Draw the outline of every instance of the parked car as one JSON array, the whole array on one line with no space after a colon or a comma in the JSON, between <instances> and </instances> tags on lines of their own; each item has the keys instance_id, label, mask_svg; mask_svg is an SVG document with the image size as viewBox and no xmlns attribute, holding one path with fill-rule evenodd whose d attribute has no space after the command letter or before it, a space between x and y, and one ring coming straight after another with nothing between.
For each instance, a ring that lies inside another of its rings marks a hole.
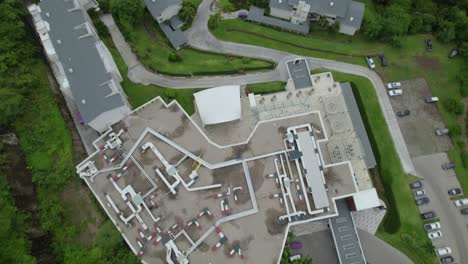
<instances>
[{"instance_id":1,"label":"parked car","mask_svg":"<svg viewBox=\"0 0 468 264\"><path fill-rule=\"evenodd\" d=\"M456 200L454 203L457 207L461 207L468 204L468 198L461 198L463 199Z\"/></svg>"},{"instance_id":2,"label":"parked car","mask_svg":"<svg viewBox=\"0 0 468 264\"><path fill-rule=\"evenodd\" d=\"M388 65L388 63L386 57L385 58L384 54L378 54L378 57L382 66L384 67Z\"/></svg>"},{"instance_id":3,"label":"parked car","mask_svg":"<svg viewBox=\"0 0 468 264\"><path fill-rule=\"evenodd\" d=\"M441 166L443 170L447 170L452 169L456 167L455 163L451 162L447 163L445 163L441 165Z\"/></svg>"},{"instance_id":4,"label":"parked car","mask_svg":"<svg viewBox=\"0 0 468 264\"><path fill-rule=\"evenodd\" d=\"M295 242L293 242L289 244L290 248L293 249L298 250L296 249L301 249L302 247L302 243L297 241Z\"/></svg>"},{"instance_id":5,"label":"parked car","mask_svg":"<svg viewBox=\"0 0 468 264\"><path fill-rule=\"evenodd\" d=\"M438 100L438 97L426 97L425 100L426 103L433 103L438 102L439 98Z\"/></svg>"},{"instance_id":6,"label":"parked car","mask_svg":"<svg viewBox=\"0 0 468 264\"><path fill-rule=\"evenodd\" d=\"M390 82L392 83L387 83L387 88L390 89L397 89L401 88L401 83L399 82Z\"/></svg>"},{"instance_id":7,"label":"parked car","mask_svg":"<svg viewBox=\"0 0 468 264\"><path fill-rule=\"evenodd\" d=\"M440 222L432 222L434 223L429 223L424 225L424 229L427 231L429 231L439 229L441 228L441 226Z\"/></svg>"},{"instance_id":8,"label":"parked car","mask_svg":"<svg viewBox=\"0 0 468 264\"><path fill-rule=\"evenodd\" d=\"M421 214L422 219L427 220L434 218L437 216L435 212L431 211L424 213Z\"/></svg>"},{"instance_id":9,"label":"parked car","mask_svg":"<svg viewBox=\"0 0 468 264\"><path fill-rule=\"evenodd\" d=\"M437 129L434 131L435 135L440 136L448 135L449 133L449 129L445 128L439 128L441 129Z\"/></svg>"},{"instance_id":10,"label":"parked car","mask_svg":"<svg viewBox=\"0 0 468 264\"><path fill-rule=\"evenodd\" d=\"M425 42L426 49L427 51L431 51L432 49L432 40L430 39L426 39Z\"/></svg>"},{"instance_id":11,"label":"parked car","mask_svg":"<svg viewBox=\"0 0 468 264\"><path fill-rule=\"evenodd\" d=\"M398 96L402 95L403 91L400 89L393 89L395 90L391 90L387 93L389 93L389 95L393 97L394 96Z\"/></svg>"},{"instance_id":12,"label":"parked car","mask_svg":"<svg viewBox=\"0 0 468 264\"><path fill-rule=\"evenodd\" d=\"M414 191L414 195L415 197L423 195L426 193L424 189L420 189L422 190L418 190Z\"/></svg>"},{"instance_id":13,"label":"parked car","mask_svg":"<svg viewBox=\"0 0 468 264\"><path fill-rule=\"evenodd\" d=\"M415 201L417 206L419 206L427 204L431 201L430 200L428 197L424 197L422 198L416 199Z\"/></svg>"},{"instance_id":14,"label":"parked car","mask_svg":"<svg viewBox=\"0 0 468 264\"><path fill-rule=\"evenodd\" d=\"M442 232L440 231L432 231L434 232L429 232L428 234L428 238L432 240L433 239L437 238L442 237Z\"/></svg>"},{"instance_id":15,"label":"parked car","mask_svg":"<svg viewBox=\"0 0 468 264\"><path fill-rule=\"evenodd\" d=\"M398 117L402 117L410 115L410 110L405 110L403 111L399 111L396 113Z\"/></svg>"},{"instance_id":16,"label":"parked car","mask_svg":"<svg viewBox=\"0 0 468 264\"><path fill-rule=\"evenodd\" d=\"M452 253L450 252L452 252L450 247L442 247L444 248L439 248L435 249L435 254L436 252L437 256L442 256L447 255Z\"/></svg>"},{"instance_id":17,"label":"parked car","mask_svg":"<svg viewBox=\"0 0 468 264\"><path fill-rule=\"evenodd\" d=\"M421 181L416 181L418 182L414 182L409 185L411 189L417 189L422 187L423 185Z\"/></svg>"},{"instance_id":18,"label":"parked car","mask_svg":"<svg viewBox=\"0 0 468 264\"><path fill-rule=\"evenodd\" d=\"M448 189L448 193L450 196L454 196L460 194L461 194L462 191L461 188L454 188L449 190Z\"/></svg>"},{"instance_id":19,"label":"parked car","mask_svg":"<svg viewBox=\"0 0 468 264\"><path fill-rule=\"evenodd\" d=\"M451 58L449 59L456 57L458 54L458 50L455 48L449 53L448 58Z\"/></svg>"},{"instance_id":20,"label":"parked car","mask_svg":"<svg viewBox=\"0 0 468 264\"><path fill-rule=\"evenodd\" d=\"M440 259L441 263L445 263L443 264L450 263L454 263L454 258L451 256L446 256L441 258Z\"/></svg>"},{"instance_id":21,"label":"parked car","mask_svg":"<svg viewBox=\"0 0 468 264\"><path fill-rule=\"evenodd\" d=\"M238 13L238 18L245 19L248 17L248 13L244 11L242 11Z\"/></svg>"},{"instance_id":22,"label":"parked car","mask_svg":"<svg viewBox=\"0 0 468 264\"><path fill-rule=\"evenodd\" d=\"M460 209L461 214L464 215L468 215L468 208L462 208L464 209Z\"/></svg>"},{"instance_id":23,"label":"parked car","mask_svg":"<svg viewBox=\"0 0 468 264\"><path fill-rule=\"evenodd\" d=\"M375 69L376 65L375 67L375 63L372 57L370 56L366 56L365 58L369 67L371 68L369 69Z\"/></svg>"}]
</instances>

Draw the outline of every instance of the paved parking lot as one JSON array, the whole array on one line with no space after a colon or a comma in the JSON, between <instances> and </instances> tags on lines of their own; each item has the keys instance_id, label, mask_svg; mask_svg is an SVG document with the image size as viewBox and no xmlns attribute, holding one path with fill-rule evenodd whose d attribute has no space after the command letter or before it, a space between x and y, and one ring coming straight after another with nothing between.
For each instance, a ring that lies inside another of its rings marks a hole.
<instances>
[{"instance_id":1,"label":"paved parking lot","mask_svg":"<svg viewBox=\"0 0 468 264\"><path fill-rule=\"evenodd\" d=\"M394 97L390 97L391 104L395 112L399 111L410 110L410 115L403 117L397 117L398 123L401 129L403 136L408 148L409 152L412 157L449 151L452 147L449 136L436 136L433 130L445 127L438 110L439 104L429 104L425 103L424 98L431 95L427 82L423 79L415 79L413 80L401 81L403 93L403 95Z\"/></svg>"},{"instance_id":2,"label":"paved parking lot","mask_svg":"<svg viewBox=\"0 0 468 264\"><path fill-rule=\"evenodd\" d=\"M447 193L448 190L460 186L457 178L453 170L444 171L440 168L442 163L448 162L448 156L444 153L421 156L413 158L414 165L420 176L424 178L423 183L423 187L426 191L426 196L430 198L430 203L419 207L420 212L435 211L440 220L443 237L434 239L433 243L436 248L448 246L452 249L452 255L455 259L457 263L467 263L468 257L468 217L461 215L458 209L454 204Z\"/></svg>"}]
</instances>

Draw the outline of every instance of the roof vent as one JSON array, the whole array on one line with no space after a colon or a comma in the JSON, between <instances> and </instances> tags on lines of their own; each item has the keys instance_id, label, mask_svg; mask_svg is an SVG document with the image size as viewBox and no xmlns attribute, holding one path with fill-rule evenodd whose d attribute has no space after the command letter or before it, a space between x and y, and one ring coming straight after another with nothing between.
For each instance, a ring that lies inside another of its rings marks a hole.
<instances>
[{"instance_id":1,"label":"roof vent","mask_svg":"<svg viewBox=\"0 0 468 264\"><path fill-rule=\"evenodd\" d=\"M330 6L331 8L334 4L334 2L330 2Z\"/></svg>"},{"instance_id":2,"label":"roof vent","mask_svg":"<svg viewBox=\"0 0 468 264\"><path fill-rule=\"evenodd\" d=\"M350 21L354 21L354 17L350 17Z\"/></svg>"},{"instance_id":3,"label":"roof vent","mask_svg":"<svg viewBox=\"0 0 468 264\"><path fill-rule=\"evenodd\" d=\"M46 16L49 17L50 17L50 13L48 12L46 12Z\"/></svg>"},{"instance_id":4,"label":"roof vent","mask_svg":"<svg viewBox=\"0 0 468 264\"><path fill-rule=\"evenodd\" d=\"M84 99L82 99L81 102L82 104L86 104L86 100Z\"/></svg>"},{"instance_id":5,"label":"roof vent","mask_svg":"<svg viewBox=\"0 0 468 264\"><path fill-rule=\"evenodd\" d=\"M59 38L57 41L58 44L62 44L62 42Z\"/></svg>"},{"instance_id":6,"label":"roof vent","mask_svg":"<svg viewBox=\"0 0 468 264\"><path fill-rule=\"evenodd\" d=\"M73 68L69 68L69 72L72 73L73 73Z\"/></svg>"}]
</instances>

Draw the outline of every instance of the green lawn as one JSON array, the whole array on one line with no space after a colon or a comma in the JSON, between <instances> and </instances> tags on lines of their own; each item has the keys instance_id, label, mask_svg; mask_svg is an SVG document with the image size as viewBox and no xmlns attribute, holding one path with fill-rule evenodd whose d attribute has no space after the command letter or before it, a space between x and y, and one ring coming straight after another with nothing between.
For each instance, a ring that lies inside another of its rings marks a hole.
<instances>
[{"instance_id":1,"label":"green lawn","mask_svg":"<svg viewBox=\"0 0 468 264\"><path fill-rule=\"evenodd\" d=\"M188 47L183 48L177 52L181 59L179 62L172 62L168 59L170 55L176 52L172 47L155 21L147 11L145 14L141 24L136 27L134 33L134 39L130 40L129 43L141 62L150 70L171 75L213 75L240 74L244 72L265 71L274 68L273 62L256 59L205 52Z\"/></svg>"},{"instance_id":2,"label":"green lawn","mask_svg":"<svg viewBox=\"0 0 468 264\"><path fill-rule=\"evenodd\" d=\"M281 81L272 81L274 82L269 82L253 84L248 84L246 88L250 90L250 92L254 93L255 94L263 94L277 92L286 90L285 89L286 83Z\"/></svg>"},{"instance_id":3,"label":"green lawn","mask_svg":"<svg viewBox=\"0 0 468 264\"><path fill-rule=\"evenodd\" d=\"M297 35L250 23L239 19L233 20L221 20L219 27L212 32L216 37L222 40L266 47L302 55L336 60L366 66L364 55L384 53L389 63L388 67L377 66L376 70L385 82L417 78L424 78L428 83L434 96L438 96L442 103L449 98L462 99L459 89L460 81L456 78L462 63L461 58L448 59L447 55L454 46L450 44L443 44L430 35L413 35L403 38L402 47L397 48L385 43L367 40L360 34L353 37L341 34L330 33L325 31L314 31L306 36ZM456 142L464 141L458 135L452 136L455 147L449 154L450 158L458 164L456 172L464 190L468 190L468 170L461 165L461 153L464 146ZM446 111L442 106L438 108L447 127L452 128L460 124L460 118ZM425 51L424 42L426 38L433 38L433 50L429 52Z\"/></svg>"},{"instance_id":4,"label":"green lawn","mask_svg":"<svg viewBox=\"0 0 468 264\"><path fill-rule=\"evenodd\" d=\"M380 192L379 195L385 201L388 206L387 215L378 231L377 236L386 241L407 255L416 263L434 263L436 259L433 251L428 251L425 246L429 241L423 228L423 222L420 217L418 209L413 200L413 195L409 188L408 184L414 181L414 177L405 174L402 168L399 158L397 154L373 87L370 81L364 77L337 72L332 72L335 80L341 82L350 81L360 108L378 164L378 172L385 188L384 193ZM325 70L313 71L320 72Z\"/></svg>"}]
</instances>

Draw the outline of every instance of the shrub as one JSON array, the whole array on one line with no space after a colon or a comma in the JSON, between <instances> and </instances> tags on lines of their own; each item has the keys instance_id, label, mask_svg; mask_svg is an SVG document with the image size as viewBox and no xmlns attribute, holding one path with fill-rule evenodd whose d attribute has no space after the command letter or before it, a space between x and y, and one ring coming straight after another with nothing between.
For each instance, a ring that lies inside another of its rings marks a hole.
<instances>
[{"instance_id":1,"label":"shrub","mask_svg":"<svg viewBox=\"0 0 468 264\"><path fill-rule=\"evenodd\" d=\"M177 52L173 52L169 54L168 59L171 62L180 62L182 61L182 57Z\"/></svg>"},{"instance_id":2,"label":"shrub","mask_svg":"<svg viewBox=\"0 0 468 264\"><path fill-rule=\"evenodd\" d=\"M465 168L468 168L468 152L464 151L461 156L462 159L462 163Z\"/></svg>"},{"instance_id":3,"label":"shrub","mask_svg":"<svg viewBox=\"0 0 468 264\"><path fill-rule=\"evenodd\" d=\"M463 103L459 100L452 98L450 98L443 102L443 104L444 108L449 112L455 114L455 115L459 115L463 113L464 109L464 107Z\"/></svg>"},{"instance_id":4,"label":"shrub","mask_svg":"<svg viewBox=\"0 0 468 264\"><path fill-rule=\"evenodd\" d=\"M219 13L217 13L209 17L208 25L209 29L213 30L217 28L218 27L221 20L221 14Z\"/></svg>"},{"instance_id":5,"label":"shrub","mask_svg":"<svg viewBox=\"0 0 468 264\"><path fill-rule=\"evenodd\" d=\"M461 126L458 124L454 124L453 126L449 126L449 131L451 132L449 132L451 136L457 136L461 135L461 130L462 132Z\"/></svg>"}]
</instances>

